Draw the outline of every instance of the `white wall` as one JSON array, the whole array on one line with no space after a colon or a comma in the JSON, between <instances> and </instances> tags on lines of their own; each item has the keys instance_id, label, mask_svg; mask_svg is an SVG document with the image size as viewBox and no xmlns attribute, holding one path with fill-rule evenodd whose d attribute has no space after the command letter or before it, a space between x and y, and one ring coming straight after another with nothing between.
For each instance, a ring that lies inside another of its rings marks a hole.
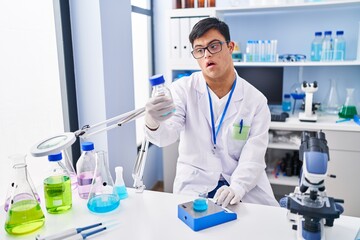
<instances>
[{"instance_id":1,"label":"white wall","mask_svg":"<svg viewBox=\"0 0 360 240\"><path fill-rule=\"evenodd\" d=\"M7 157L12 154L28 154L28 168L35 185L41 185L44 174L43 167L47 162L46 158L34 158L30 156L29 151L32 146L43 138L64 131L57 53L53 7L53 2L48 0L29 1L25 0L18 0L14 1L0 1L0 184L0 206L6 193L11 171L11 164Z\"/></svg>"}]
</instances>

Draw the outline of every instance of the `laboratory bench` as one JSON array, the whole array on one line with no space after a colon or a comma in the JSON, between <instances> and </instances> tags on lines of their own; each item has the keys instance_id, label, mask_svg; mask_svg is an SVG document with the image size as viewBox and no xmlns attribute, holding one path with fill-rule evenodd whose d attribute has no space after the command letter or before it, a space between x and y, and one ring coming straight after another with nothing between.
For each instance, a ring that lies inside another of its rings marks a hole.
<instances>
[{"instance_id":1,"label":"laboratory bench","mask_svg":"<svg viewBox=\"0 0 360 240\"><path fill-rule=\"evenodd\" d=\"M226 223L195 232L184 223L177 216L177 209L179 204L195 200L190 196L173 194L169 193L150 191L146 190L142 193L136 193L134 189L128 188L129 197L121 201L120 206L112 212L103 215L90 213L86 206L86 200L80 199L76 191L73 193L73 208L66 213L55 215L47 214L43 200L41 204L46 219L45 224L41 229L34 233L28 235L17 237L8 235L2 226L0 233L0 239L15 239L34 240L37 234L46 235L50 235L70 228L87 226L95 223L115 219L119 221L118 225L112 229L89 238L90 239L114 239L159 240L185 240L208 240L231 239L268 239L287 240L296 239L296 233L292 228L292 224L287 218L287 209L276 207L242 203L233 206L229 209L237 213L237 219ZM350 240L354 240L359 230L360 224L360 218L345 216L340 216L340 218L335 220L333 227L325 227L326 239L329 240L335 239ZM2 208L0 218L3 225L5 221L5 213Z\"/></svg>"}]
</instances>

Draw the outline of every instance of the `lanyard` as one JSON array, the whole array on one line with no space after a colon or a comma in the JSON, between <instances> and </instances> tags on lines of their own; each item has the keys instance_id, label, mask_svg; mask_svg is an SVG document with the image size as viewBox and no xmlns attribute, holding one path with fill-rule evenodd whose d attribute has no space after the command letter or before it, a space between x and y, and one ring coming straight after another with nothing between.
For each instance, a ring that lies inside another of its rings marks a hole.
<instances>
[{"instance_id":1,"label":"lanyard","mask_svg":"<svg viewBox=\"0 0 360 240\"><path fill-rule=\"evenodd\" d=\"M220 122L217 129L216 128L216 133L215 131L214 114L212 104L212 100L210 94L208 84L207 87L208 94L210 106L211 119L212 129L212 135L214 147L215 150L216 146L216 139L221 126L226 113L234 91L236 84L236 79L235 79L233 84L227 101L223 112L221 117Z\"/></svg>"}]
</instances>

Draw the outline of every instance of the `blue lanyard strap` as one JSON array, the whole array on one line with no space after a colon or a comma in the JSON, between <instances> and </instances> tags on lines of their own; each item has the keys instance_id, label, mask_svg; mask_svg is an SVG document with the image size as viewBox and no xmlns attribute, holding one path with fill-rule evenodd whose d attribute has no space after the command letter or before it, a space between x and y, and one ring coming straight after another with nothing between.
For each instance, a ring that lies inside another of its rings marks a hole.
<instances>
[{"instance_id":1,"label":"blue lanyard strap","mask_svg":"<svg viewBox=\"0 0 360 240\"><path fill-rule=\"evenodd\" d=\"M209 99L210 107L211 120L212 128L212 136L213 140L214 148L216 148L216 139L226 113L234 91L236 84L236 79L235 79L233 84L227 101L218 126L215 133L214 111L213 113L213 109L212 102L208 85L207 86L208 95Z\"/></svg>"}]
</instances>

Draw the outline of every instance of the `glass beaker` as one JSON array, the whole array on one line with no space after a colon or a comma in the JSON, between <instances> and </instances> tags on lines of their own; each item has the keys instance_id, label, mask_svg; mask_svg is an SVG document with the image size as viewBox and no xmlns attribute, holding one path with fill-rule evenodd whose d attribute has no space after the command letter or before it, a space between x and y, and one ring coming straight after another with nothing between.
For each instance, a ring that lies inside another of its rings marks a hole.
<instances>
[{"instance_id":1,"label":"glass beaker","mask_svg":"<svg viewBox=\"0 0 360 240\"><path fill-rule=\"evenodd\" d=\"M40 228L44 225L45 219L43 212L37 199L38 195L30 180L29 181L30 177L27 170L27 166L25 162L26 155L15 155L10 157L14 163L13 169L15 172L13 184L14 186L11 191L11 195L9 201L7 216L5 223L5 229L9 234L16 235L20 235L29 233L34 231Z\"/></svg>"},{"instance_id":2,"label":"glass beaker","mask_svg":"<svg viewBox=\"0 0 360 240\"><path fill-rule=\"evenodd\" d=\"M332 114L338 114L339 112L340 106L338 94L337 90L336 83L335 79L330 79L330 86L328 94L326 96L324 101L322 105L322 109L325 113Z\"/></svg>"},{"instance_id":3,"label":"glass beaker","mask_svg":"<svg viewBox=\"0 0 360 240\"><path fill-rule=\"evenodd\" d=\"M6 197L5 199L4 210L7 212L9 208L10 203L10 199L12 195L16 185L15 183L16 175L16 170L13 174L12 179L9 184ZM15 166L19 164L25 164L26 166L26 155L16 154L18 155L15 155L9 156L9 158L13 163L12 168L14 169ZM26 199L27 198L26 195L22 194L21 194L14 196L14 200L15 198L17 202L18 201L22 199ZM30 177L30 175L28 175L28 179L27 179L32 189L36 189L35 188L32 181ZM37 192L35 190L34 194L36 198L40 205L40 198Z\"/></svg>"},{"instance_id":4,"label":"glass beaker","mask_svg":"<svg viewBox=\"0 0 360 240\"><path fill-rule=\"evenodd\" d=\"M49 164L49 170L46 177L43 182L44 186L45 205L48 213L53 214L60 214L66 212L72 208L72 199L71 182L70 177L67 170L62 161L62 152L57 154L53 154L48 156Z\"/></svg>"},{"instance_id":5,"label":"glass beaker","mask_svg":"<svg viewBox=\"0 0 360 240\"><path fill-rule=\"evenodd\" d=\"M346 91L347 91L347 95L346 100L344 105L342 105L338 115L342 118L347 118L351 119L357 114L357 110L355 105L354 96L354 88L347 88Z\"/></svg>"},{"instance_id":6,"label":"glass beaker","mask_svg":"<svg viewBox=\"0 0 360 240\"><path fill-rule=\"evenodd\" d=\"M96 213L105 213L114 210L118 207L120 203L120 199L116 192L114 188L114 183L109 171L107 157L107 153L104 151L97 151L96 154L96 165L91 187L88 199L87 206L90 211Z\"/></svg>"},{"instance_id":7,"label":"glass beaker","mask_svg":"<svg viewBox=\"0 0 360 240\"><path fill-rule=\"evenodd\" d=\"M69 155L66 150L62 151L63 154L64 164L70 176L72 190L74 190L76 189L78 184L77 183L77 175L73 165L72 161L69 156Z\"/></svg>"}]
</instances>

